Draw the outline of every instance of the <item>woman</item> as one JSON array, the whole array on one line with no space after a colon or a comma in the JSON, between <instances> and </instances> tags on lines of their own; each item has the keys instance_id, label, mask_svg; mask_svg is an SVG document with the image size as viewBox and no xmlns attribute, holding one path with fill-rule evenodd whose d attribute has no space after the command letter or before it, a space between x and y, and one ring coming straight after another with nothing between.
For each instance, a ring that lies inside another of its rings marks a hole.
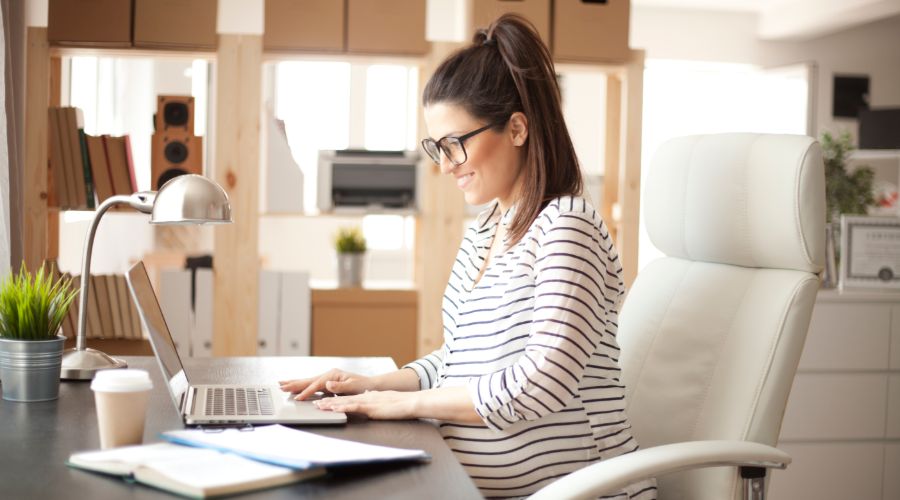
<instances>
[{"instance_id":1,"label":"woman","mask_svg":"<svg viewBox=\"0 0 900 500\"><path fill-rule=\"evenodd\" d=\"M468 204L492 203L466 231L443 298L444 343L441 349L394 372L369 378L335 369L316 378L282 382L282 390L296 392L301 401L321 389L340 395L316 401L321 409L360 413L376 419L428 418L438 420L443 437L486 497L515 497L529 495L557 478L594 462L638 449L625 414L616 340L617 314L624 291L618 255L601 218L580 194L582 183L578 162L561 113L560 96L550 55L531 25L518 16L506 15L475 35L472 45L452 55L438 68L424 90L425 121L431 138L423 141L425 151L445 173L453 175ZM616 498L652 499L657 495L654 481L644 481L623 490Z\"/></svg>"}]
</instances>

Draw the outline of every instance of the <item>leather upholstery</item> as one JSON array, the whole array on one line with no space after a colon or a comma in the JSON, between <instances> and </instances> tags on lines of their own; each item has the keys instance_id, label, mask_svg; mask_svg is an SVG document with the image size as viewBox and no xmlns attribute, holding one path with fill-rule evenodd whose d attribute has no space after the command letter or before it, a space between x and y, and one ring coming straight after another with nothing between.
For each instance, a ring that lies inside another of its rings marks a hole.
<instances>
[{"instance_id":1,"label":"leather upholstery","mask_svg":"<svg viewBox=\"0 0 900 500\"><path fill-rule=\"evenodd\" d=\"M682 137L668 142L658 150L647 176L644 200L647 228L652 241L667 254L640 272L624 303L618 332L629 417L641 448L694 440L747 440L775 446L789 392L805 339L824 260L824 169L818 144L807 136L744 134ZM659 478L659 499L738 499L739 476L734 468L712 468L666 475Z\"/></svg>"}]
</instances>

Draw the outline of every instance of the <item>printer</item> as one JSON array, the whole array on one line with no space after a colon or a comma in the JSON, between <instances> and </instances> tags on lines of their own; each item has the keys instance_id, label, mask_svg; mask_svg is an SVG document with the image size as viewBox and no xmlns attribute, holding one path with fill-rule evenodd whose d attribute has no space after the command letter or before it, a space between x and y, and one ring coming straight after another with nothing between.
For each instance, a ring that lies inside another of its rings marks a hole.
<instances>
[{"instance_id":1,"label":"printer","mask_svg":"<svg viewBox=\"0 0 900 500\"><path fill-rule=\"evenodd\" d=\"M318 209L323 212L339 211L344 208L415 210L417 205L417 165L420 155L414 151L378 151L347 149L345 150L323 150L318 153L318 186L317 201Z\"/></svg>"}]
</instances>

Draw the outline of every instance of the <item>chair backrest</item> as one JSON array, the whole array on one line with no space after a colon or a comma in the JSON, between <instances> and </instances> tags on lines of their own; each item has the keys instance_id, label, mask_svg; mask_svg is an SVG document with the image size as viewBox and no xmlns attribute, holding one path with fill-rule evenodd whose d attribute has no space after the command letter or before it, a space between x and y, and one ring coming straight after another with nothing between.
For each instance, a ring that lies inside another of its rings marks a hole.
<instances>
[{"instance_id":1,"label":"chair backrest","mask_svg":"<svg viewBox=\"0 0 900 500\"><path fill-rule=\"evenodd\" d=\"M725 134L677 138L666 143L657 151L646 177L644 215L650 239L666 255L642 269L629 292L621 312L618 336L629 414L635 436L644 448L670 443L710 439L736 439L776 445L787 400L806 335L824 261L825 196L823 163L819 144L807 136L749 134ZM739 481L735 468L712 468L659 477L659 499L717 499L737 498Z\"/></svg>"}]
</instances>

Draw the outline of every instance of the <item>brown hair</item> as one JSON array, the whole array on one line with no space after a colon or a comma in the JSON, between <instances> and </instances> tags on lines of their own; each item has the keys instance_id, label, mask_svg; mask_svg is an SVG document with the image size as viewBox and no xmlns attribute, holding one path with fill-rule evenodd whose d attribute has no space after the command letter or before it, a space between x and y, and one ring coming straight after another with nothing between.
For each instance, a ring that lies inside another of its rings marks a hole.
<instances>
[{"instance_id":1,"label":"brown hair","mask_svg":"<svg viewBox=\"0 0 900 500\"><path fill-rule=\"evenodd\" d=\"M518 242L549 201L558 196L581 194L582 179L577 157L562 114L560 93L550 53L531 23L516 14L504 14L487 28L477 30L470 45L454 53L439 66L428 82L423 93L423 104L444 103L462 106L471 116L502 129L514 112L522 112L529 120L521 198L509 229L510 245Z\"/></svg>"}]
</instances>

